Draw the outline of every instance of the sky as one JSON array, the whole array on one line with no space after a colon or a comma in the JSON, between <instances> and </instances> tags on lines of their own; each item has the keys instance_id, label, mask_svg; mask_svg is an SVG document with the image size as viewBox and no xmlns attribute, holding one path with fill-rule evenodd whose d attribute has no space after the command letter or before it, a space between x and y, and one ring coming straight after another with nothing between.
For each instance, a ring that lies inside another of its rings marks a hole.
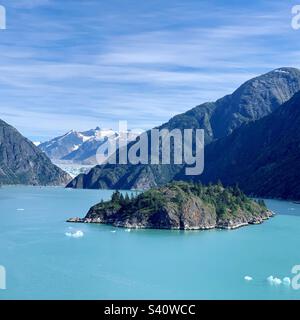
<instances>
[{"instance_id":1,"label":"sky","mask_svg":"<svg viewBox=\"0 0 300 320\"><path fill-rule=\"evenodd\" d=\"M218 0L63 0L0 0L0 4L6 8L7 30L0 30L0 118L17 128L22 134L35 141L43 141L67 132L71 129L86 130L97 126L117 129L119 120L127 120L131 129L148 129L166 122L169 118L204 102L214 100L231 93L246 80L279 67L300 67L300 31L291 28L292 8L298 2L287 0L254 0L250 1Z\"/></svg>"}]
</instances>

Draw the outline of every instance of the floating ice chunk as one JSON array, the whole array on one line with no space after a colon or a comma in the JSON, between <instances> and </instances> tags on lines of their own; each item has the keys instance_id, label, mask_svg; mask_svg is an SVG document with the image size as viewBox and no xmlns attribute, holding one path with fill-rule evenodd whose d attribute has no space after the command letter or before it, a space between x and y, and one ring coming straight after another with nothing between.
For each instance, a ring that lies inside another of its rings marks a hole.
<instances>
[{"instance_id":1,"label":"floating ice chunk","mask_svg":"<svg viewBox=\"0 0 300 320\"><path fill-rule=\"evenodd\" d=\"M19 211L24 211L26 209L21 208L19 208L15 210Z\"/></svg>"},{"instance_id":2,"label":"floating ice chunk","mask_svg":"<svg viewBox=\"0 0 300 320\"><path fill-rule=\"evenodd\" d=\"M116 233L116 230L112 230L111 233Z\"/></svg>"},{"instance_id":3,"label":"floating ice chunk","mask_svg":"<svg viewBox=\"0 0 300 320\"><path fill-rule=\"evenodd\" d=\"M248 281L252 281L254 279L250 276L246 276L245 275L244 280Z\"/></svg>"},{"instance_id":4,"label":"floating ice chunk","mask_svg":"<svg viewBox=\"0 0 300 320\"><path fill-rule=\"evenodd\" d=\"M131 228L130 230L129 228L124 231L126 232L131 232Z\"/></svg>"},{"instance_id":5,"label":"floating ice chunk","mask_svg":"<svg viewBox=\"0 0 300 320\"><path fill-rule=\"evenodd\" d=\"M273 281L275 285L280 285L282 282L282 280L278 278L274 278L274 280Z\"/></svg>"},{"instance_id":6,"label":"floating ice chunk","mask_svg":"<svg viewBox=\"0 0 300 320\"><path fill-rule=\"evenodd\" d=\"M266 279L268 280L270 284L279 285L282 283L282 280L278 278L271 276L270 276Z\"/></svg>"},{"instance_id":7,"label":"floating ice chunk","mask_svg":"<svg viewBox=\"0 0 300 320\"><path fill-rule=\"evenodd\" d=\"M283 284L289 286L290 286L291 282L290 278L289 277L285 277L284 279L283 277Z\"/></svg>"},{"instance_id":8,"label":"floating ice chunk","mask_svg":"<svg viewBox=\"0 0 300 320\"><path fill-rule=\"evenodd\" d=\"M66 232L65 235L69 237L78 238L80 238L84 236L84 233L80 230L77 231L72 233L73 232Z\"/></svg>"}]
</instances>

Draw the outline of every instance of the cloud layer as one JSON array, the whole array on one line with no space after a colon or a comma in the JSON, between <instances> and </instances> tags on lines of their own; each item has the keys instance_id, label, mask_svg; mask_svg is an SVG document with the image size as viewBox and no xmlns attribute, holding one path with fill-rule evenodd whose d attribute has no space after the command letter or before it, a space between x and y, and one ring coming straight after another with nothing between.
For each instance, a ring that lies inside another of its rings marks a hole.
<instances>
[{"instance_id":1,"label":"cloud layer","mask_svg":"<svg viewBox=\"0 0 300 320\"><path fill-rule=\"evenodd\" d=\"M127 120L133 128L150 128L167 120L172 116L203 102L216 99L231 92L249 78L277 67L288 66L298 67L300 51L298 39L300 33L290 27L292 1L253 1L250 5L238 4L234 1L162 1L155 0L144 3L136 0L88 1L30 0L1 0L8 13L7 19L8 29L0 34L0 117L16 126L23 133L33 139L45 139L62 133L72 128L82 130L99 125L116 128L118 120Z\"/></svg>"}]
</instances>

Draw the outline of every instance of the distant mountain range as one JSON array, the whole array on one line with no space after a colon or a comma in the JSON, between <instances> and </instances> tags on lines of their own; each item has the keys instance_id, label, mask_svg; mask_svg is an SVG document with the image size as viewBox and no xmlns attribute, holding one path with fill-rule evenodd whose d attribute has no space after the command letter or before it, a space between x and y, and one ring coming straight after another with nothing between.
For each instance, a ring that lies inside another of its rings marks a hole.
<instances>
[{"instance_id":1,"label":"distant mountain range","mask_svg":"<svg viewBox=\"0 0 300 320\"><path fill-rule=\"evenodd\" d=\"M37 185L66 185L71 178L68 174L54 165L52 163L48 157L37 147L31 142L20 134L17 130L0 119L0 184L14 184Z\"/></svg>"},{"instance_id":2,"label":"distant mountain range","mask_svg":"<svg viewBox=\"0 0 300 320\"><path fill-rule=\"evenodd\" d=\"M293 68L280 68L250 80L245 83L232 94L224 97L214 102L205 103L192 109L185 113L176 116L160 127L170 129L200 128L205 130L206 154L204 175L194 178L206 182L215 181L219 179L225 184L233 184L238 181L244 191L252 193L256 190L258 195L265 195L288 198L289 194L295 199L296 194L292 195L288 189L285 191L279 188L268 188L269 192L264 192L264 185L273 186L280 183L278 180L290 175L281 171L280 175L274 171L272 165L276 168L272 156L278 147L274 138L276 129L281 143L280 148L286 152L280 154L279 149L276 154L281 157L280 163L285 163L289 155L287 147L296 137L292 138L287 128L292 124L285 121L297 122L290 114L288 115L281 111L287 104L279 108L283 104L292 98L300 89L300 70ZM68 187L81 188L145 189L155 186L164 184L175 179L191 179L181 173L183 168L177 165L101 165L94 168L87 173L80 175L70 182ZM263 182L257 175L252 176L255 168L256 174L264 172L261 176L269 179ZM288 185L293 186L296 182L291 175ZM253 153L252 158L246 151L248 144ZM279 133L281 122L285 130ZM272 123L272 116L266 117L274 112L274 123ZM236 150L245 151L245 156ZM235 136L240 135L240 140ZM293 104L297 104L294 99ZM275 162L279 166L279 161Z\"/></svg>"},{"instance_id":3,"label":"distant mountain range","mask_svg":"<svg viewBox=\"0 0 300 320\"><path fill-rule=\"evenodd\" d=\"M108 137L119 140L119 133L110 129L102 129L98 127L97 128L82 132L72 130L62 136L57 137L49 141L43 143L39 145L40 149L47 154L47 156L55 162L58 160L67 161L84 165L97 165L96 153L98 150L100 154L106 154L108 146ZM133 140L139 135L128 130L128 140Z\"/></svg>"},{"instance_id":4,"label":"distant mountain range","mask_svg":"<svg viewBox=\"0 0 300 320\"><path fill-rule=\"evenodd\" d=\"M39 148L48 155L51 159L55 159L59 160L64 158L75 152L86 142L97 137L97 135L100 130L98 127L95 129L83 132L79 132L72 130L61 136L55 138L51 140L40 144Z\"/></svg>"}]
</instances>

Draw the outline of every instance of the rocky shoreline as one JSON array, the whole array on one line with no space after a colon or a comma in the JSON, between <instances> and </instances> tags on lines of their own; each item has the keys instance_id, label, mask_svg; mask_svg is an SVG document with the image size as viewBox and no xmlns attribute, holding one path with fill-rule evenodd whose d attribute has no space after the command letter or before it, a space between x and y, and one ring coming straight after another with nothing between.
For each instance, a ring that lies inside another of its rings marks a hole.
<instances>
[{"instance_id":1,"label":"rocky shoreline","mask_svg":"<svg viewBox=\"0 0 300 320\"><path fill-rule=\"evenodd\" d=\"M265 212L266 216L262 218L258 218L257 220L250 219L252 220L246 222L234 221L230 220L225 222L219 222L214 225L201 225L197 227L190 227L182 228L178 227L164 228L155 228L155 227L138 224L122 223L120 222L116 223L102 220L98 217L99 218L82 218L76 217L67 219L66 222L71 223L76 223L99 224L107 224L111 225L115 227L130 229L157 229L186 230L210 230L215 229L232 230L241 228L246 226L253 225L258 225L262 223L275 215L272 211L269 210Z\"/></svg>"},{"instance_id":2,"label":"rocky shoreline","mask_svg":"<svg viewBox=\"0 0 300 320\"><path fill-rule=\"evenodd\" d=\"M131 199L125 197L118 192L114 194L111 201L103 202L92 207L84 218L77 217L68 219L67 222L74 223L84 223L105 224L128 229L159 229L182 230L199 230L222 229L231 230L243 227L249 225L257 225L274 216L274 213L267 209L264 204L250 199L243 195L240 190L226 189L221 186L199 187L185 183L176 182L163 187L150 190Z\"/></svg>"}]
</instances>

